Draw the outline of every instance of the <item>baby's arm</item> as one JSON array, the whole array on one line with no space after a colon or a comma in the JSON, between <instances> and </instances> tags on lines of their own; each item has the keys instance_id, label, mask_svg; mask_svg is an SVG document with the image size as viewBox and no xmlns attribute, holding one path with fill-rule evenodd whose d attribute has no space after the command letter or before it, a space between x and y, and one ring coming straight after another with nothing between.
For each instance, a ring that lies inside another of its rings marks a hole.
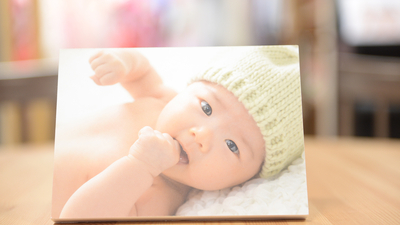
<instances>
[{"instance_id":1,"label":"baby's arm","mask_svg":"<svg viewBox=\"0 0 400 225\"><path fill-rule=\"evenodd\" d=\"M60 218L88 218L111 217L125 217L131 214L137 215L135 205L136 201L150 188L153 183L154 177L158 176L161 172L177 163L179 159L179 144L167 134L163 134L148 127L144 127L139 134L139 138L132 146L128 155L118 160L112 164L102 172L88 181L77 190L66 203L61 213Z\"/></svg>"},{"instance_id":2,"label":"baby's arm","mask_svg":"<svg viewBox=\"0 0 400 225\"><path fill-rule=\"evenodd\" d=\"M168 101L173 98L176 94L174 90L164 85L160 77L155 70L150 64L148 60L139 52L133 49L125 50L105 51L101 51L94 55L88 60L95 74L91 77L96 84L101 85L111 85L119 83L127 90L134 99L145 97L152 97L163 100Z\"/></svg>"}]
</instances>

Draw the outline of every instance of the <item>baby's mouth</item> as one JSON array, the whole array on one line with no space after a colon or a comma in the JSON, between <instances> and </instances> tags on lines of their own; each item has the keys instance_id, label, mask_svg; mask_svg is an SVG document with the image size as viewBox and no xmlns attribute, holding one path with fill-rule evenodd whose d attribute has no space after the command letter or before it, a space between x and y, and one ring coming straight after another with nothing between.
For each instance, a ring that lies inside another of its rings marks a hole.
<instances>
[{"instance_id":1,"label":"baby's mouth","mask_svg":"<svg viewBox=\"0 0 400 225\"><path fill-rule=\"evenodd\" d=\"M178 164L188 164L189 162L189 160L187 154L183 149L183 148L179 142L177 143L179 143L180 151L180 156Z\"/></svg>"}]
</instances>

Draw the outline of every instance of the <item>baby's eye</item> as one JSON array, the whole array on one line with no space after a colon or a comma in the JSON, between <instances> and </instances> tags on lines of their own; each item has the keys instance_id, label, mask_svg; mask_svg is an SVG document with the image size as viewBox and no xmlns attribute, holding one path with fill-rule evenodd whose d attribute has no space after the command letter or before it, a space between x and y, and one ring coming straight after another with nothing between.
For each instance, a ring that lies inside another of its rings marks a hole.
<instances>
[{"instance_id":1,"label":"baby's eye","mask_svg":"<svg viewBox=\"0 0 400 225\"><path fill-rule=\"evenodd\" d=\"M210 105L205 101L201 101L201 106L204 113L208 116L210 116L212 113L212 109Z\"/></svg>"},{"instance_id":2,"label":"baby's eye","mask_svg":"<svg viewBox=\"0 0 400 225\"><path fill-rule=\"evenodd\" d=\"M238 154L239 154L239 150L236 144L231 140L227 140L229 139L225 140L226 143L228 147L233 153Z\"/></svg>"}]
</instances>

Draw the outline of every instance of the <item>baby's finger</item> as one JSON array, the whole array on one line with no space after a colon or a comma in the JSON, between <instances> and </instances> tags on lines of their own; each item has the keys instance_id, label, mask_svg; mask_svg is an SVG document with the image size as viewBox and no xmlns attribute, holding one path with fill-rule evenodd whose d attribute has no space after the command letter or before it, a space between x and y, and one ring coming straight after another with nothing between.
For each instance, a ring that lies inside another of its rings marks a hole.
<instances>
[{"instance_id":1,"label":"baby's finger","mask_svg":"<svg viewBox=\"0 0 400 225\"><path fill-rule=\"evenodd\" d=\"M113 72L109 72L103 75L99 78L101 84L104 85L112 85L118 82L117 79L117 78Z\"/></svg>"},{"instance_id":2,"label":"baby's finger","mask_svg":"<svg viewBox=\"0 0 400 225\"><path fill-rule=\"evenodd\" d=\"M162 133L159 131L158 130L154 130L154 134L158 136L159 137L163 137Z\"/></svg>"},{"instance_id":3,"label":"baby's finger","mask_svg":"<svg viewBox=\"0 0 400 225\"><path fill-rule=\"evenodd\" d=\"M150 126L146 126L144 127L140 130L139 131L138 135L140 135L138 136L148 133L146 134L153 133L154 131Z\"/></svg>"},{"instance_id":4,"label":"baby's finger","mask_svg":"<svg viewBox=\"0 0 400 225\"><path fill-rule=\"evenodd\" d=\"M96 75L94 75L90 77L97 85L101 85L101 83L99 79Z\"/></svg>"},{"instance_id":5,"label":"baby's finger","mask_svg":"<svg viewBox=\"0 0 400 225\"><path fill-rule=\"evenodd\" d=\"M90 57L89 59L89 63L93 63L91 62L104 54L104 51L100 51Z\"/></svg>"},{"instance_id":6,"label":"baby's finger","mask_svg":"<svg viewBox=\"0 0 400 225\"><path fill-rule=\"evenodd\" d=\"M104 52L102 51L100 51L98 52L89 58L89 62L90 64L96 59L101 56Z\"/></svg>"},{"instance_id":7,"label":"baby's finger","mask_svg":"<svg viewBox=\"0 0 400 225\"><path fill-rule=\"evenodd\" d=\"M92 70L94 71L100 66L104 65L107 62L101 58L97 58L93 60L90 64Z\"/></svg>"},{"instance_id":8,"label":"baby's finger","mask_svg":"<svg viewBox=\"0 0 400 225\"><path fill-rule=\"evenodd\" d=\"M164 133L162 134L167 141L178 151L180 151L180 146L178 141L173 138L167 133Z\"/></svg>"},{"instance_id":9,"label":"baby's finger","mask_svg":"<svg viewBox=\"0 0 400 225\"><path fill-rule=\"evenodd\" d=\"M101 76L99 78L100 80L102 75L103 77L104 75L109 73L112 72L112 68L111 67L106 65L107 64L102 64L98 66L94 71L97 76Z\"/></svg>"},{"instance_id":10,"label":"baby's finger","mask_svg":"<svg viewBox=\"0 0 400 225\"><path fill-rule=\"evenodd\" d=\"M164 138L171 143L172 143L173 139L168 133L163 133L161 134L161 131L160 133Z\"/></svg>"},{"instance_id":11,"label":"baby's finger","mask_svg":"<svg viewBox=\"0 0 400 225\"><path fill-rule=\"evenodd\" d=\"M95 70L95 74L90 77L97 85L108 85L108 83L106 83L107 79L105 80L104 81L104 77L111 73L108 68L102 65L102 66L97 67Z\"/></svg>"}]
</instances>

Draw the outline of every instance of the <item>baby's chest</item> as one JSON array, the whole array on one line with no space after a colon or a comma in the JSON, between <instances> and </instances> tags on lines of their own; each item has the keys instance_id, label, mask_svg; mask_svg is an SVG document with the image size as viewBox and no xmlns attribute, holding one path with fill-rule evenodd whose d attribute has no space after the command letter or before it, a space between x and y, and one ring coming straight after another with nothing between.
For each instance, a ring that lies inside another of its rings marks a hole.
<instances>
[{"instance_id":1,"label":"baby's chest","mask_svg":"<svg viewBox=\"0 0 400 225\"><path fill-rule=\"evenodd\" d=\"M89 131L85 144L88 150L88 154L92 155L93 170L90 174L96 174L103 170L115 161L128 154L130 148L138 138L138 134L141 129L146 126L154 127L161 109L156 108L143 101L135 101L135 102L122 105L114 108L97 118L95 123Z\"/></svg>"},{"instance_id":2,"label":"baby's chest","mask_svg":"<svg viewBox=\"0 0 400 225\"><path fill-rule=\"evenodd\" d=\"M104 122L103 131L107 135L117 135L121 137L125 137L138 136L139 130L146 126L150 126L154 128L156 124L159 115L164 105L159 102L160 101L149 99L141 99L131 103L127 103L123 105L117 107L111 110L102 117L99 122Z\"/></svg>"}]
</instances>

